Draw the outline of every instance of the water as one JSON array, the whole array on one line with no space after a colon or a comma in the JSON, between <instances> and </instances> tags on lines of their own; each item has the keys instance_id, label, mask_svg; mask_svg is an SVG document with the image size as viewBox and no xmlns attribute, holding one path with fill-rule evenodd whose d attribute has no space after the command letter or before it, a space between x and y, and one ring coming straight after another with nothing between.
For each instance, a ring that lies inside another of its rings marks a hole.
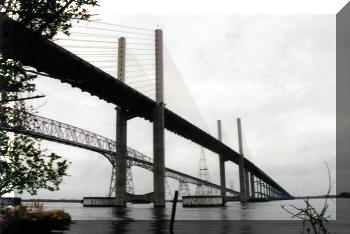
<instances>
[{"instance_id":1,"label":"water","mask_svg":"<svg viewBox=\"0 0 350 234\"><path fill-rule=\"evenodd\" d=\"M92 234L97 233L101 234L128 233L198 233L202 234L215 233L254 234L294 234L301 233L302 229L302 221L291 221L291 215L281 208L282 204L286 205L292 211L291 205L299 207L305 207L303 200L290 200L288 201L276 201L257 203L242 204L239 202L228 202L225 207L199 208L183 208L182 203L178 203L176 213L176 219L173 232L169 232L169 223L171 211L171 203L167 203L166 208L153 208L151 204L128 204L128 208L108 208L84 207L78 203L43 203L44 209L63 209L72 215L73 223L65 231L60 233L74 234L78 233L87 234ZM350 234L350 199L337 199L338 206L336 211L336 203L334 199L329 200L328 215L331 215L331 221L328 225L330 233L345 234ZM325 199L314 199L310 201L317 210L322 209ZM336 214L346 219L334 221Z\"/></svg>"},{"instance_id":2,"label":"water","mask_svg":"<svg viewBox=\"0 0 350 234\"><path fill-rule=\"evenodd\" d=\"M225 207L187 208L182 207L182 202L177 203L176 218L178 220L291 220L291 215L280 207L284 204L291 211L295 211L290 205L301 207L305 206L304 200L287 200L285 201L276 201L252 203L243 204L239 202L227 202ZM167 203L165 209L154 209L152 204L127 204L127 208L121 209L110 207L84 207L79 203L43 203L44 209L62 209L69 213L73 220L145 220L170 219L172 203ZM336 202L334 198L328 201L329 206L327 215L331 215L331 220L336 218ZM323 199L313 199L309 202L318 210L322 210L325 200Z\"/></svg>"}]
</instances>

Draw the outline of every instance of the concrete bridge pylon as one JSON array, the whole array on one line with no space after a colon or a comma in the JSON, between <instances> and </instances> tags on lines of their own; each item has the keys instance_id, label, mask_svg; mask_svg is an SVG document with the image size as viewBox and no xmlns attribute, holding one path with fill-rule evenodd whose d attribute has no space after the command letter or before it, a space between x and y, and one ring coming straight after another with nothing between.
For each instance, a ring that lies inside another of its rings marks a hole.
<instances>
[{"instance_id":1,"label":"concrete bridge pylon","mask_svg":"<svg viewBox=\"0 0 350 234\"><path fill-rule=\"evenodd\" d=\"M127 155L128 157L127 148L127 115L126 111L119 107L117 107L116 129L116 143L115 168L114 166L116 178L115 185L115 206L125 207L127 198L126 197L127 168ZM126 46L126 41L124 37L120 37L118 41L118 78L121 82L125 82L125 68Z\"/></svg>"},{"instance_id":2,"label":"concrete bridge pylon","mask_svg":"<svg viewBox=\"0 0 350 234\"><path fill-rule=\"evenodd\" d=\"M239 171L240 191L240 198L241 202L245 202L249 200L249 184L248 171L246 167L246 165L244 165L244 160L243 145L242 136L241 123L241 119L237 117L238 140L239 150L240 156Z\"/></svg>"},{"instance_id":3,"label":"concrete bridge pylon","mask_svg":"<svg viewBox=\"0 0 350 234\"><path fill-rule=\"evenodd\" d=\"M154 183L154 207L165 207L165 153L164 130L164 102L163 67L163 34L162 30L158 29L155 32L155 46L156 50L155 54L155 59L156 88L156 105L153 111L153 115L154 119L153 124L153 138L154 170L153 179Z\"/></svg>"}]
</instances>

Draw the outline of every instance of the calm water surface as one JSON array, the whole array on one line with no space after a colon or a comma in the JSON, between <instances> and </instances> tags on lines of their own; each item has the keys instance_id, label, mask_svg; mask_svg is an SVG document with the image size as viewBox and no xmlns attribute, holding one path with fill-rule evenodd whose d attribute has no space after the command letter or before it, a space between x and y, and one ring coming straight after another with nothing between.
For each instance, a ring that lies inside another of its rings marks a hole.
<instances>
[{"instance_id":1,"label":"calm water surface","mask_svg":"<svg viewBox=\"0 0 350 234\"><path fill-rule=\"evenodd\" d=\"M44 203L44 209L63 209L71 214L74 221L67 229L57 233L72 234L92 234L96 233L100 234L131 233L191 233L207 234L212 233L255 234L300 234L302 230L302 221L291 221L291 215L282 209L281 205L286 205L292 211L291 205L299 207L304 207L303 200L292 200L288 201L276 201L257 203L242 204L239 202L228 202L225 207L201 208L183 208L182 203L178 203L176 214L176 219L173 232L169 231L169 222L171 214L171 209L172 203L167 203L167 208L153 208L151 204L128 204L128 208L105 208L83 207L82 204L74 203ZM333 200L329 200L328 215L331 215L331 220L328 225L330 233L345 234L350 234L350 199L337 199L337 201ZM324 206L324 199L314 199L310 201L318 211ZM334 221L337 212L339 218ZM341 221L339 217L345 217ZM336 201L338 204L336 212Z\"/></svg>"},{"instance_id":2,"label":"calm water surface","mask_svg":"<svg viewBox=\"0 0 350 234\"><path fill-rule=\"evenodd\" d=\"M292 205L299 207L304 207L304 203L303 200L288 200L286 201L276 201L252 203L243 204L239 202L227 202L225 207L197 208L183 208L181 202L177 203L176 218L178 220L290 220L292 216L280 207L285 204L289 210L293 211ZM166 219L170 219L172 203L167 203L165 209L157 209L153 208L153 204L127 204L127 208L120 209L109 207L83 207L82 204L76 203L43 203L45 209L62 209L71 214L73 220L145 220ZM328 200L329 207L328 210L328 215L331 215L331 219L336 219L336 199ZM321 210L325 201L324 199L312 199L310 201L317 210Z\"/></svg>"}]
</instances>

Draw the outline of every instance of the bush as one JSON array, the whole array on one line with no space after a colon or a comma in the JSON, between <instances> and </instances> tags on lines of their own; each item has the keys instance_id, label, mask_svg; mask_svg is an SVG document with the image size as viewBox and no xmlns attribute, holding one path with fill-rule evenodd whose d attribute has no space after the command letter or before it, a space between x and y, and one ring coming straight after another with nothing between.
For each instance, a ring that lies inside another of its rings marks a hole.
<instances>
[{"instance_id":1,"label":"bush","mask_svg":"<svg viewBox=\"0 0 350 234\"><path fill-rule=\"evenodd\" d=\"M5 212L4 217L5 225L4 234L9 233L46 233L51 231L52 229L61 230L65 229L65 227L71 223L71 216L67 213L62 210L55 209L53 210L42 210L42 205L38 204L33 204L38 208L36 209L31 209L26 206L21 205L15 208L8 208Z\"/></svg>"}]
</instances>

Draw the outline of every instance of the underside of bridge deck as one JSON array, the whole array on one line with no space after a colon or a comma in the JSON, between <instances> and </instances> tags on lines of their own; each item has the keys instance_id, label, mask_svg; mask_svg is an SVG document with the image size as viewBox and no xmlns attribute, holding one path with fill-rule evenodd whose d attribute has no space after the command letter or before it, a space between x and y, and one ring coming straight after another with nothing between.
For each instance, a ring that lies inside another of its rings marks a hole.
<instances>
[{"instance_id":1,"label":"underside of bridge deck","mask_svg":"<svg viewBox=\"0 0 350 234\"><path fill-rule=\"evenodd\" d=\"M153 111L156 104L154 101L108 74L54 43L44 38L5 16L1 14L0 19L0 51L5 56L19 60L25 65L31 66L35 68L40 72L46 73L51 77L70 84L71 85L98 97L103 100L121 107L130 113L137 116L153 122ZM222 156L224 160L228 160L238 164L242 156L218 140L168 109L164 107L164 124L165 128L206 148ZM243 159L245 168L263 181L277 190L286 198L292 196L270 177L260 169L247 159Z\"/></svg>"}]
</instances>

